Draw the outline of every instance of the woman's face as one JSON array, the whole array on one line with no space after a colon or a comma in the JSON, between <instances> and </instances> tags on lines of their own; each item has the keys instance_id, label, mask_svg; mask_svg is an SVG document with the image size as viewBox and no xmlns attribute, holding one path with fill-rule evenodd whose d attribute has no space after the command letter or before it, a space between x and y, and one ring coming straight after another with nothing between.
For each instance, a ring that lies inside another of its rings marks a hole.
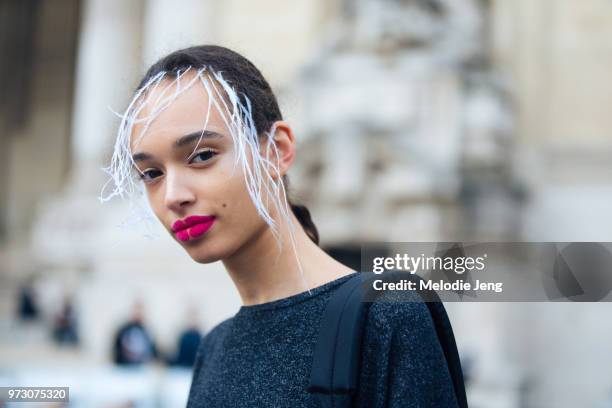
<instances>
[{"instance_id":1,"label":"woman's face","mask_svg":"<svg viewBox=\"0 0 612 408\"><path fill-rule=\"evenodd\" d=\"M203 85L198 81L184 92L152 121L143 138L137 141L144 124L135 124L131 139L131 152L143 179L149 203L157 217L175 240L181 244L196 262L207 263L223 259L230 256L257 235L263 233L268 226L259 215L248 193L240 163L234 167L234 146L230 133L217 109L212 105L207 126L203 129L208 109L208 95ZM154 101L167 83L162 83L148 100ZM151 107L145 106L141 115L148 115ZM202 140L197 144L204 129Z\"/></svg>"}]
</instances>

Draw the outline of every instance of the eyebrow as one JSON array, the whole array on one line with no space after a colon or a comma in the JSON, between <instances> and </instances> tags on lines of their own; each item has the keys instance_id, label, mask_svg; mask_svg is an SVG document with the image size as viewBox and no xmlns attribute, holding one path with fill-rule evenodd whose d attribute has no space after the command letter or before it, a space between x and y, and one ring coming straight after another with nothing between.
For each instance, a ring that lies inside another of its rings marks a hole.
<instances>
[{"instance_id":1,"label":"eyebrow","mask_svg":"<svg viewBox=\"0 0 612 408\"><path fill-rule=\"evenodd\" d=\"M208 130L199 130L183 136L177 139L173 144L173 149L179 149L187 145L190 145L201 138L202 140L207 139L216 139L224 137L216 132ZM150 154L145 152L135 153L132 157L133 161L136 162L152 159L154 157Z\"/></svg>"}]
</instances>

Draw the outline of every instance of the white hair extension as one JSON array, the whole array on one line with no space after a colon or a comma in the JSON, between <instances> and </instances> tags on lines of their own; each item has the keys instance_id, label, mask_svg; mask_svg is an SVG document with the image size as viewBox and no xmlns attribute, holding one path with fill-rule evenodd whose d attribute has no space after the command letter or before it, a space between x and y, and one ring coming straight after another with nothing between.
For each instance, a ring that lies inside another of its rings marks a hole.
<instances>
[{"instance_id":1,"label":"white hair extension","mask_svg":"<svg viewBox=\"0 0 612 408\"><path fill-rule=\"evenodd\" d=\"M178 86L173 94L163 99L173 83L168 84L160 93L152 106L151 113L144 117L137 118L144 107L149 104L151 97L160 84L166 77L166 72L162 71L151 78L136 94L130 103L124 115L120 115L122 119L115 144L110 166L101 169L112 177L103 187L100 198L100 202L105 202L117 195L124 197L124 193L132 194L135 189L134 178L132 174L134 168L137 168L131 154L130 139L135 123L145 122L145 125L138 135L135 144L140 143L153 119L162 111L168 107L177 97L189 88L196 81L192 79L186 88L181 90ZM107 184L114 180L115 188L109 196L102 197ZM177 73L176 82L190 70L190 66L185 71ZM141 98L145 92L149 93L145 98Z\"/></svg>"},{"instance_id":2,"label":"white hair extension","mask_svg":"<svg viewBox=\"0 0 612 408\"><path fill-rule=\"evenodd\" d=\"M101 169L112 177L103 185L99 199L103 203L118 195L123 199L126 188L132 194L134 185L131 175L132 167L126 163L126 159L131 161L131 154L129 144L129 139L135 118L135 115L131 115L134 105L140 101L143 93L150 87L152 83L156 82L155 89L164 76L164 72L161 72L154 76L137 92L126 110L125 114L120 116L121 120L115 143L110 165ZM113 180L115 187L108 197L103 197L106 187ZM143 105L144 101L139 103Z\"/></svg>"},{"instance_id":3,"label":"white hair extension","mask_svg":"<svg viewBox=\"0 0 612 408\"><path fill-rule=\"evenodd\" d=\"M172 86L172 82L161 92L152 108L151 113L144 118L138 120L134 123L145 121L145 125L137 137L136 144L140 142L146 133L151 123L158 115L162 111L171 105L180 95L191 87L196 81L197 77L191 80L184 89L181 90L180 85L180 79L192 68L190 67L183 72L181 71L177 72L177 76L174 82L176 82L176 87L175 92L164 99L162 99L167 91ZM135 113L137 116L138 112ZM136 164L132 161L134 165ZM157 106L161 104L161 106Z\"/></svg>"},{"instance_id":4,"label":"white hair extension","mask_svg":"<svg viewBox=\"0 0 612 408\"><path fill-rule=\"evenodd\" d=\"M232 121L228 123L227 118L223 118L232 135L236 149L235 164L242 163L246 184L250 195L260 215L267 222L276 238L280 249L282 245L276 223L267 210L271 197L279 214L289 227L289 234L292 247L296 255L299 271L307 287L297 252L295 237L295 228L290 217L291 211L288 204L286 193L277 164L262 156L260 151L259 136L253 121L251 103L247 95L244 95L246 106L241 103L235 91L224 79L220 73L213 72L214 79L222 86L232 105L230 110L225 102L223 96L212 81L210 86L215 90L217 98L212 95L208 98L214 100L219 111L223 111L217 103L217 99L221 99L226 112L232 112ZM276 163L280 158L273 137L276 130L274 126L266 134L266 157L269 153L271 147L275 155ZM248 164L246 158L245 145L250 147L253 169ZM265 188L266 205L262 200L262 187ZM271 168L276 176L276 182L266 167Z\"/></svg>"},{"instance_id":5,"label":"white hair extension","mask_svg":"<svg viewBox=\"0 0 612 408\"><path fill-rule=\"evenodd\" d=\"M262 169L262 158L260 154L259 138L250 113L248 115L244 114L245 110L240 102L236 93L227 83L221 75L217 74L214 79L219 82L230 99L231 109L225 103L222 95L213 82L211 84L218 98L221 99L224 105L225 111L232 112L231 119L229 123L225 117L224 120L229 129L236 147L235 164L242 163L242 168L244 172L246 180L246 184L252 199L258 211L262 217L271 228L276 237L278 233L276 222L271 216L266 208L263 204L261 196L262 192L262 185L264 181L261 173ZM250 147L251 156L253 167L249 166L247 162L246 146ZM217 103L217 110L222 110ZM211 96L216 101L217 97ZM245 97L249 104L248 98Z\"/></svg>"},{"instance_id":6,"label":"white hair extension","mask_svg":"<svg viewBox=\"0 0 612 408\"><path fill-rule=\"evenodd\" d=\"M270 228L280 250L282 246L279 224L269 212L270 200L273 202L279 216L287 224L292 248L295 254L299 271L304 285L308 288L297 251L295 236L295 226L291 219L291 211L278 166L279 153L273 139L276 130L274 126L265 133L265 157L261 155L259 136L253 120L251 102L247 95L243 94L244 100L243 104L232 86L223 78L222 74L207 67L199 68L193 77L181 88L181 78L192 70L191 66L177 72L175 77L159 94L153 103L149 114L144 117L139 117L142 110L151 103L151 98L154 92L164 80L169 80L167 71L162 71L150 78L136 93L123 115L119 115L121 120L110 165L101 169L112 177L102 187L100 201L105 202L118 195L123 199L126 192L130 196L134 193L136 185L133 171L138 168L132 158L130 139L135 124L145 122L144 126L137 136L136 144L142 140L152 121L184 92L197 82L202 84L208 95L208 107L203 129L199 140L190 156L195 152L208 124L212 106L218 111L230 133L235 148L234 172L239 162L243 172L248 193L258 213ZM114 182L114 189L107 197L102 196L109 182ZM272 150L275 162L267 158ZM175 91L165 96L173 86ZM138 183L142 194L143 188L142 183ZM222 92L216 85L221 86ZM249 157L252 165L248 163Z\"/></svg>"}]
</instances>

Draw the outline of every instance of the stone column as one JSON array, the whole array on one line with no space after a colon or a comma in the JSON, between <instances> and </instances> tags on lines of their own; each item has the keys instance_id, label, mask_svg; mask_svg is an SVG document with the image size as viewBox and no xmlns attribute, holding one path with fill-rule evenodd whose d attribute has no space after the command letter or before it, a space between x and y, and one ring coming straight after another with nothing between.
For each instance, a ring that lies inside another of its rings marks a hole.
<instances>
[{"instance_id":1,"label":"stone column","mask_svg":"<svg viewBox=\"0 0 612 408\"><path fill-rule=\"evenodd\" d=\"M125 107L130 91L135 85L140 68L142 1L104 0L86 0L84 4L83 19L78 51L74 111L72 131L73 175L69 188L74 191L93 191L99 188L97 183L104 175L99 169L108 160L119 120L110 110L121 112Z\"/></svg>"},{"instance_id":2,"label":"stone column","mask_svg":"<svg viewBox=\"0 0 612 408\"><path fill-rule=\"evenodd\" d=\"M102 207L97 199L107 177L101 170L109 161L118 125L120 121L111 110L122 111L127 103L139 69L141 36L141 3L137 1L107 0L86 0L83 5L83 15L77 57L75 92L71 140L71 159L70 173L63 192L56 197L48 197L38 203L37 216L33 224L31 244L35 257L45 264L50 262L69 270L69 265L78 265L77 269L87 269L99 248L99 232L104 228L106 208Z\"/></svg>"}]
</instances>

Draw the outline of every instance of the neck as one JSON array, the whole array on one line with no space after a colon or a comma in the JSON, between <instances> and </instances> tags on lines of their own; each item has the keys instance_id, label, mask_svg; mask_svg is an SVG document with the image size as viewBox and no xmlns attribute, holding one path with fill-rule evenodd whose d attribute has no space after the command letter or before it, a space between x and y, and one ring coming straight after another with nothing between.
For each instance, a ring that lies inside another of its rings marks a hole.
<instances>
[{"instance_id":1,"label":"neck","mask_svg":"<svg viewBox=\"0 0 612 408\"><path fill-rule=\"evenodd\" d=\"M280 299L300 293L322 285L354 271L335 260L326 253L309 238L292 212L291 219L295 226L295 251L291 242L288 225L284 224L280 227L280 235L282 244L280 248L271 230L267 225L257 234L230 257L226 258L223 262L241 297L244 306L248 306ZM303 277L300 271L297 258L302 266Z\"/></svg>"}]
</instances>

